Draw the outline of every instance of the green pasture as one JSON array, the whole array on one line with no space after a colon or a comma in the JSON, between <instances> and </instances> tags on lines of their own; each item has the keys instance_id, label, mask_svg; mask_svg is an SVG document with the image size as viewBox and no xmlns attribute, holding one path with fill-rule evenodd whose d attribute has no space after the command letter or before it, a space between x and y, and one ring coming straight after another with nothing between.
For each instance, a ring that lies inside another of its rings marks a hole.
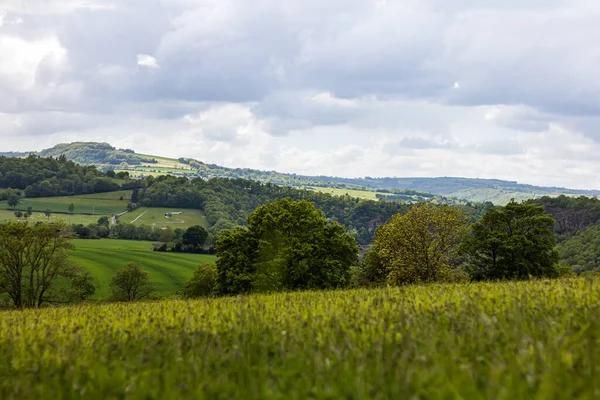
<instances>
[{"instance_id":1,"label":"green pasture","mask_svg":"<svg viewBox=\"0 0 600 400\"><path fill-rule=\"evenodd\" d=\"M10 210L0 210L0 223L12 221L28 221L32 223L39 222L55 222L62 221L68 224L82 224L86 225L94 223L95 224L100 216L99 215L77 214L69 215L71 214L66 214L52 213L49 219L41 212L33 212L31 216L27 218L22 217L18 218L14 215L14 211Z\"/></svg>"},{"instance_id":2,"label":"green pasture","mask_svg":"<svg viewBox=\"0 0 600 400\"><path fill-rule=\"evenodd\" d=\"M138 154L141 156L147 158L152 158L158 162L156 163L141 163L141 165L150 168L155 167L155 169L162 167L169 168L185 168L189 169L188 165L181 163L176 159L164 157L160 157L151 155Z\"/></svg>"},{"instance_id":3,"label":"green pasture","mask_svg":"<svg viewBox=\"0 0 600 400\"><path fill-rule=\"evenodd\" d=\"M201 263L214 262L215 256L177 253L156 252L152 251L152 242L132 241L112 239L88 240L77 239L73 240L75 249L70 252L70 259L91 273L97 286L95 298L100 299L107 299L109 295L109 283L116 270L131 261L141 264L144 270L148 272L151 280L157 284L159 294L166 296L174 294L183 287L184 282L191 277L195 268Z\"/></svg>"},{"instance_id":4,"label":"green pasture","mask_svg":"<svg viewBox=\"0 0 600 400\"><path fill-rule=\"evenodd\" d=\"M318 187L306 187L308 189L323 193L327 193L336 196L347 196L354 197L364 199L373 200L377 200L376 194L386 194L378 192L362 190L348 189L340 188Z\"/></svg>"},{"instance_id":5,"label":"green pasture","mask_svg":"<svg viewBox=\"0 0 600 400\"><path fill-rule=\"evenodd\" d=\"M178 168L174 167L170 167L158 166L154 167L153 165L146 165L144 166L139 166L135 167L136 172L137 171L146 171L151 172L156 170L156 172L190 172L191 170L188 166L184 166L187 168L180 167Z\"/></svg>"},{"instance_id":6,"label":"green pasture","mask_svg":"<svg viewBox=\"0 0 600 400\"><path fill-rule=\"evenodd\" d=\"M69 213L68 207L72 202L75 206L74 213L80 214L105 215L113 215L122 212L127 209L127 205L130 201L132 190L122 190L113 192L89 194L85 195L48 197L44 198L22 198L19 205L15 209L25 211L30 206L36 211L45 211L47 208L56 213ZM6 201L0 201L0 209L13 209L7 205Z\"/></svg>"},{"instance_id":7,"label":"green pasture","mask_svg":"<svg viewBox=\"0 0 600 400\"><path fill-rule=\"evenodd\" d=\"M150 176L159 177L157 176L167 175L166 172L156 172L144 171L130 170L126 170L114 169L115 173L124 172L128 172L130 177L136 179Z\"/></svg>"},{"instance_id":8,"label":"green pasture","mask_svg":"<svg viewBox=\"0 0 600 400\"><path fill-rule=\"evenodd\" d=\"M194 225L199 225L208 228L208 223L205 216L200 210L190 209L164 208L152 208L142 207L118 217L121 223L133 223L137 225L144 225L164 227L181 228L187 228ZM183 214L166 217L165 213L180 212Z\"/></svg>"}]
</instances>

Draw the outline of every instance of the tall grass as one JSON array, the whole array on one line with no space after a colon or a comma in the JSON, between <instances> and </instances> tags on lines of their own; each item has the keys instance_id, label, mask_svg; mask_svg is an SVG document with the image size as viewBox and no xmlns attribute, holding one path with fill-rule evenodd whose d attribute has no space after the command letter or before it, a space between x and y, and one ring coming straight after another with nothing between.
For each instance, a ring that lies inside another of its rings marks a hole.
<instances>
[{"instance_id":1,"label":"tall grass","mask_svg":"<svg viewBox=\"0 0 600 400\"><path fill-rule=\"evenodd\" d=\"M600 280L573 279L569 280L461 285L434 285L390 289L260 295L193 301L170 300L135 304L111 304L0 313L0 399L21 398L149 399L254 398L301 399L311 398L430 399L542 399L599 398L600 332Z\"/></svg>"}]
</instances>

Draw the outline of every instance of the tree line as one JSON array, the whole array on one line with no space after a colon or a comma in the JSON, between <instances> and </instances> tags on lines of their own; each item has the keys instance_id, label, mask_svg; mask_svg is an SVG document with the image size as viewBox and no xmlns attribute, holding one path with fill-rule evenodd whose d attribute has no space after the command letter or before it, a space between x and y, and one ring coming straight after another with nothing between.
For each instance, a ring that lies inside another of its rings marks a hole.
<instances>
[{"instance_id":1,"label":"tree line","mask_svg":"<svg viewBox=\"0 0 600 400\"><path fill-rule=\"evenodd\" d=\"M14 158L0 157L0 188L7 188L14 189L19 197L39 197L64 196L114 191L131 188L141 185L141 182L133 181L117 183L114 178L119 178L113 174L111 178L93 166L83 166L67 160L64 156L57 158L44 158L31 155L25 158ZM8 194L3 191L0 195L0 200L7 200ZM123 173L122 178L127 177Z\"/></svg>"},{"instance_id":2,"label":"tree line","mask_svg":"<svg viewBox=\"0 0 600 400\"><path fill-rule=\"evenodd\" d=\"M223 231L246 225L246 220L255 209L265 203L285 198L309 201L322 211L329 220L343 224L360 245L370 244L378 227L396 214L405 212L410 208L410 204L397 201L360 199L348 196L336 196L320 192L281 186L242 179L213 178L209 180L197 179L190 180L181 177L161 176L157 178L149 177L144 179L144 189L134 190L132 201L136 206L190 208L202 210L207 217L209 225L208 231L215 238ZM491 203L481 204L469 204L459 206L474 220L480 218L486 210L493 206Z\"/></svg>"},{"instance_id":3,"label":"tree line","mask_svg":"<svg viewBox=\"0 0 600 400\"><path fill-rule=\"evenodd\" d=\"M181 293L188 297L212 296L274 291L342 288L355 285L362 286L399 285L440 282L462 282L488 280L520 280L532 278L554 278L571 275L571 268L560 265L553 228L555 220L543 211L543 207L530 204L511 202L505 206L489 209L479 221L471 223L469 217L458 207L425 203L412 206L406 214L398 214L377 229L373 245L362 261L358 262L358 249L356 241L341 225L330 221L310 202L280 199L261 206L249 217L247 226L225 231L217 241L217 265L200 265Z\"/></svg>"},{"instance_id":4,"label":"tree line","mask_svg":"<svg viewBox=\"0 0 600 400\"><path fill-rule=\"evenodd\" d=\"M341 224L328 218L311 201L282 198L259 206L249 215L246 225L223 231L216 241L216 265L201 264L182 290L182 296L190 297L242 294L261 292L334 289L355 286L399 285L438 282L461 282L485 280L521 280L536 277L554 278L571 274L570 267L560 266L555 236L552 230L555 220L539 205L511 202L506 206L489 209L475 224L459 207L426 203L414 205L404 214L399 213L377 228L372 246L362 261L358 259L359 249L357 241ZM0 294L6 293L15 307L39 307L45 304L62 303L85 300L94 294L94 285L89 275L70 263L67 257L72 234L65 223L11 223L0 225ZM129 263L116 273L111 282L112 299L118 301L132 301L156 296L155 287L139 264ZM181 234L181 243L189 251L199 250L209 233L201 227L191 227Z\"/></svg>"}]
</instances>

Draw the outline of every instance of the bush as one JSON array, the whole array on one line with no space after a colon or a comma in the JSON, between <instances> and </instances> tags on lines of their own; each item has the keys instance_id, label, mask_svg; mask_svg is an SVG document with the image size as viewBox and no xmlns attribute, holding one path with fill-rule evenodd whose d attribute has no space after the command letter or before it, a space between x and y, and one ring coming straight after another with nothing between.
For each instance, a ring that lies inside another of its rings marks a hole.
<instances>
[{"instance_id":1,"label":"bush","mask_svg":"<svg viewBox=\"0 0 600 400\"><path fill-rule=\"evenodd\" d=\"M217 274L216 267L212 264L200 264L196 269L192 277L186 282L182 293L184 297L189 298L208 297L215 294L217 279Z\"/></svg>"}]
</instances>

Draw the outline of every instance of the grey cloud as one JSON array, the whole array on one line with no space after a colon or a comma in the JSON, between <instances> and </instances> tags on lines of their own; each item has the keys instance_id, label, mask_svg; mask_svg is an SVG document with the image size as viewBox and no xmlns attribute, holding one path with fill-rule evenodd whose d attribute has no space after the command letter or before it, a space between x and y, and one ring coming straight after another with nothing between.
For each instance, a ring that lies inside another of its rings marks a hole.
<instances>
[{"instance_id":1,"label":"grey cloud","mask_svg":"<svg viewBox=\"0 0 600 400\"><path fill-rule=\"evenodd\" d=\"M527 2L457 1L449 2L440 0L395 2L382 2L378 10L375 3L336 0L325 4L315 0L292 3L275 3L267 0L252 2L189 1L176 3L132 0L103 9L81 8L81 2L54 2L57 9L71 8L78 11L51 17L63 19L55 22L59 38L69 52L70 80L82 81L86 98L110 98L115 101L171 99L191 101L264 101L282 91L316 90L330 92L341 98L355 98L367 95L428 99L443 99L450 104L526 104L556 113L598 113L600 105L595 99L595 62L577 42L595 48L596 24L583 7L572 6L567 18L557 7L560 2ZM154 56L161 67L159 71L140 71L134 63L137 53ZM452 90L453 81L460 81L460 90ZM113 73L108 77L103 73L112 69Z\"/></svg>"},{"instance_id":2,"label":"grey cloud","mask_svg":"<svg viewBox=\"0 0 600 400\"><path fill-rule=\"evenodd\" d=\"M314 162L333 170L343 164L355 145L366 148L375 142L391 144L381 151L395 162L417 165L423 173L442 166L430 154L444 153L448 158L444 166L483 156L520 157L534 138L541 141L557 127L563 130L564 142L550 144L558 150L572 139L581 147L589 143L579 132L599 142L600 104L597 74L600 29L596 18L600 5L594 1L517 0L408 0L404 1L322 0L285 1L157 0L94 1L62 0L4 0L0 8L5 8L9 19L22 18L22 24L2 24L0 36L37 45L43 40L56 40L66 51L65 59L59 62L50 55L41 58L33 73L33 82L19 85L11 68L2 70L4 51L0 58L0 135L38 138L56 131L56 137L101 137L108 131L116 131L117 138L162 137L182 129L191 141L220 143L210 157L233 157L260 165L295 167L282 158L269 156L296 141L314 140L289 153L311 151ZM384 169L377 149L362 158L373 175ZM139 53L154 57L160 68L146 68L136 65ZM499 106L502 112L486 121L483 106ZM564 152L565 157L592 157L578 147ZM532 168L547 162L548 151L534 155L541 161L528 164ZM193 123L181 122L207 112L211 119ZM249 140L246 130L257 134ZM309 160L300 154L293 160Z\"/></svg>"}]
</instances>

